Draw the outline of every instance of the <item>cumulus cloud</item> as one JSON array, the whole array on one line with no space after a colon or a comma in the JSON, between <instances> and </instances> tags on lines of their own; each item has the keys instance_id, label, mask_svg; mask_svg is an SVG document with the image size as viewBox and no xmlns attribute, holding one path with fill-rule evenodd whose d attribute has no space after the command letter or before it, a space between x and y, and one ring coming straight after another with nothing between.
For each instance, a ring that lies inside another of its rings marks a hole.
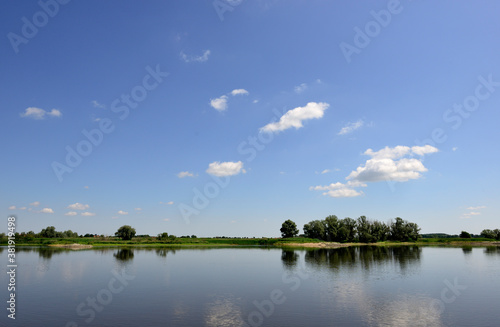
<instances>
[{"instance_id":1,"label":"cumulus cloud","mask_svg":"<svg viewBox=\"0 0 500 327\"><path fill-rule=\"evenodd\" d=\"M64 214L66 216L76 216L77 214L77 212L71 211Z\"/></svg>"},{"instance_id":2,"label":"cumulus cloud","mask_svg":"<svg viewBox=\"0 0 500 327\"><path fill-rule=\"evenodd\" d=\"M182 171L184 172L179 172L177 175L178 178L193 177L195 176L194 173L187 171Z\"/></svg>"},{"instance_id":3,"label":"cumulus cloud","mask_svg":"<svg viewBox=\"0 0 500 327\"><path fill-rule=\"evenodd\" d=\"M306 83L303 83L298 86L295 86L294 88L294 92L298 94L299 94L305 91L308 87Z\"/></svg>"},{"instance_id":4,"label":"cumulus cloud","mask_svg":"<svg viewBox=\"0 0 500 327\"><path fill-rule=\"evenodd\" d=\"M40 205L40 202L38 201L36 201L29 204L31 206L35 206L35 207Z\"/></svg>"},{"instance_id":5,"label":"cumulus cloud","mask_svg":"<svg viewBox=\"0 0 500 327\"><path fill-rule=\"evenodd\" d=\"M346 177L347 183L345 184L339 182L324 186L311 187L310 190L326 191L322 194L334 197L350 197L362 195L364 193L355 189L359 187L367 187L366 182L392 181L403 182L420 178L423 172L429 170L422 164L422 158L409 158L415 155L421 156L433 153L438 152L437 148L428 145L422 146L407 147L407 146L386 147L378 151L374 151L371 149L366 150L364 154L372 157Z\"/></svg>"},{"instance_id":6,"label":"cumulus cloud","mask_svg":"<svg viewBox=\"0 0 500 327\"><path fill-rule=\"evenodd\" d=\"M313 119L318 119L323 117L325 111L330 105L326 103L309 102L306 106L302 107L298 107L288 111L282 116L278 122L271 123L266 125L259 130L262 132L278 132L283 131L292 127L296 129L303 127L302 122L306 120Z\"/></svg>"},{"instance_id":7,"label":"cumulus cloud","mask_svg":"<svg viewBox=\"0 0 500 327\"><path fill-rule=\"evenodd\" d=\"M46 116L55 117L60 117L63 115L62 114L59 110L55 109L50 110L52 111L47 111L43 109L35 107L28 107L30 108L26 108L24 112L19 115L24 118L29 118L37 120L42 120L46 118Z\"/></svg>"},{"instance_id":8,"label":"cumulus cloud","mask_svg":"<svg viewBox=\"0 0 500 327\"><path fill-rule=\"evenodd\" d=\"M362 120L357 120L359 121L349 123L345 126L339 131L338 135L344 135L349 134L360 128L364 125L364 121Z\"/></svg>"},{"instance_id":9,"label":"cumulus cloud","mask_svg":"<svg viewBox=\"0 0 500 327\"><path fill-rule=\"evenodd\" d=\"M238 95L247 95L250 93L247 90L243 89L233 89L235 90L231 91L231 95L235 96Z\"/></svg>"},{"instance_id":10,"label":"cumulus cloud","mask_svg":"<svg viewBox=\"0 0 500 327\"><path fill-rule=\"evenodd\" d=\"M97 215L95 213L87 212L83 212L82 211L81 216L93 216Z\"/></svg>"},{"instance_id":11,"label":"cumulus cloud","mask_svg":"<svg viewBox=\"0 0 500 327\"><path fill-rule=\"evenodd\" d=\"M85 210L89 208L89 205L87 204L83 204L76 202L78 203L71 204L67 207L68 209L77 210Z\"/></svg>"},{"instance_id":12,"label":"cumulus cloud","mask_svg":"<svg viewBox=\"0 0 500 327\"><path fill-rule=\"evenodd\" d=\"M225 95L221 96L221 97L213 99L210 100L210 104L212 107L220 112L225 111L227 108L227 103L228 97Z\"/></svg>"},{"instance_id":13,"label":"cumulus cloud","mask_svg":"<svg viewBox=\"0 0 500 327\"><path fill-rule=\"evenodd\" d=\"M211 53L211 51L209 50L205 50L201 56L198 56L188 55L181 51L180 56L183 61L187 63L194 62L203 62L207 61L209 56Z\"/></svg>"},{"instance_id":14,"label":"cumulus cloud","mask_svg":"<svg viewBox=\"0 0 500 327\"><path fill-rule=\"evenodd\" d=\"M52 214L54 213L53 209L49 208L44 208L38 212L41 213L47 213Z\"/></svg>"},{"instance_id":15,"label":"cumulus cloud","mask_svg":"<svg viewBox=\"0 0 500 327\"><path fill-rule=\"evenodd\" d=\"M367 160L364 165L359 166L354 172L353 170L346 179L364 182L393 181L404 182L413 179L417 179L421 177L421 173L426 172L427 168L422 163L422 159L410 158L405 158L405 156L412 155L417 155L421 156L432 153L438 152L438 149L429 145L424 146L416 146L412 147L402 146L397 146L393 148L386 147L378 151L374 151L371 149L366 150L364 154L372 157L372 159Z\"/></svg>"},{"instance_id":16,"label":"cumulus cloud","mask_svg":"<svg viewBox=\"0 0 500 327\"><path fill-rule=\"evenodd\" d=\"M226 176L231 176L239 174L241 172L245 173L246 172L243 168L243 164L241 160L237 162L214 162L209 164L209 168L205 171L209 174L214 175L219 177Z\"/></svg>"},{"instance_id":17,"label":"cumulus cloud","mask_svg":"<svg viewBox=\"0 0 500 327\"><path fill-rule=\"evenodd\" d=\"M120 215L128 215L128 212L127 212L120 210L116 213Z\"/></svg>"},{"instance_id":18,"label":"cumulus cloud","mask_svg":"<svg viewBox=\"0 0 500 327\"><path fill-rule=\"evenodd\" d=\"M480 210L486 208L486 206L472 206L465 209L470 211L465 213L462 216L462 218L472 218L470 217L481 215L481 212L477 210Z\"/></svg>"}]
</instances>

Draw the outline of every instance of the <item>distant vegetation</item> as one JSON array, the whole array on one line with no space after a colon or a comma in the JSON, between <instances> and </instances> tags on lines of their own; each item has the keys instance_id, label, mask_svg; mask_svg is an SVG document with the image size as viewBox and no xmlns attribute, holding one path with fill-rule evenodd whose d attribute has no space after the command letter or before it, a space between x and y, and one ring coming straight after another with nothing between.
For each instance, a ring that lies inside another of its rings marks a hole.
<instances>
[{"instance_id":1,"label":"distant vegetation","mask_svg":"<svg viewBox=\"0 0 500 327\"><path fill-rule=\"evenodd\" d=\"M322 220L314 220L304 225L304 236L332 242L352 242L373 243L381 241L397 241L401 242L418 240L420 229L416 223L409 222L398 217L393 221L388 224L378 221L372 221L363 216L355 220L351 218L338 219L336 215L331 215Z\"/></svg>"},{"instance_id":2,"label":"distant vegetation","mask_svg":"<svg viewBox=\"0 0 500 327\"><path fill-rule=\"evenodd\" d=\"M269 238L265 237L259 238L218 236L211 238L199 238L195 235L175 236L166 232L160 233L156 236L144 235L136 235L135 229L128 225L121 226L113 236L90 234L80 235L70 230L57 232L54 226L49 226L36 233L32 231L16 233L16 244L37 245L63 244L72 243L99 245L155 245L159 246L166 245L233 245L265 245L269 246L282 243L307 243L324 241L337 242L349 242L372 243L383 241L394 241L398 242L413 241L418 241L422 243L438 243L487 241L500 240L500 229L484 229L479 236L463 231L458 235L451 235L443 233L419 234L420 229L417 224L398 218L388 223L368 220L364 215L355 220L351 218L338 219L335 215L331 215L322 220L314 220L304 225L304 234L297 237L299 231L295 223L289 219L283 223L280 230L282 238ZM0 233L0 244L7 244L7 238L4 233Z\"/></svg>"}]
</instances>

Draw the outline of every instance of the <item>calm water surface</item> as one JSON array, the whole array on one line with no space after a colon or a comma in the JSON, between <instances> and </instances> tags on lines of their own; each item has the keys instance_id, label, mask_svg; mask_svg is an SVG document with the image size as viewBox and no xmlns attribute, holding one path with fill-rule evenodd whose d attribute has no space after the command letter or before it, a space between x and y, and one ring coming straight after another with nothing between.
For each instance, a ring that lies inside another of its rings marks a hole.
<instances>
[{"instance_id":1,"label":"calm water surface","mask_svg":"<svg viewBox=\"0 0 500 327\"><path fill-rule=\"evenodd\" d=\"M183 249L98 249L75 251L40 248L17 248L17 312L15 321L8 319L6 307L8 277L6 273L1 274L0 287L4 305L0 319L0 326L280 326L500 326L500 247L478 248L444 248L403 246L399 247L359 247L351 248L289 251L278 249L249 248ZM1 247L2 271L7 270L7 250Z\"/></svg>"}]
</instances>

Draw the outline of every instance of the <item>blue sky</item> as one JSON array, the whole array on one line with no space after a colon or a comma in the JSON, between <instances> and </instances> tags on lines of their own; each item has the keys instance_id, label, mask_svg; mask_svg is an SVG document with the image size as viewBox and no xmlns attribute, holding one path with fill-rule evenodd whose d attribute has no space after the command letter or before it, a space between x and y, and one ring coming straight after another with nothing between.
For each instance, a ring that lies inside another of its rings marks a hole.
<instances>
[{"instance_id":1,"label":"blue sky","mask_svg":"<svg viewBox=\"0 0 500 327\"><path fill-rule=\"evenodd\" d=\"M213 236L278 236L282 221L292 218L300 228L307 222L334 214L341 218L365 216L383 221L399 217L418 223L423 232L479 233L486 228L499 228L499 129L500 83L498 2L442 1L438 2L394 1L346 2L312 0L200 1L87 1L3 2L0 14L2 73L1 184L0 211L3 216L18 215L18 231L39 230L52 225L61 230L112 235L123 224L133 225L138 233Z\"/></svg>"}]
</instances>

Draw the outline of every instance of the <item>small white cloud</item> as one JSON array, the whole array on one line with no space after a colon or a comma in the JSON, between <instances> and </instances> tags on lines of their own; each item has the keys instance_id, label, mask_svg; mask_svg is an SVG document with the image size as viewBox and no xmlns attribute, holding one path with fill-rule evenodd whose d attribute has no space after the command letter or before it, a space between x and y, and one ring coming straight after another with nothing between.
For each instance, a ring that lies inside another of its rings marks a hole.
<instances>
[{"instance_id":1,"label":"small white cloud","mask_svg":"<svg viewBox=\"0 0 500 327\"><path fill-rule=\"evenodd\" d=\"M322 118L325 110L329 107L329 104L323 103L309 102L306 106L302 107L298 107L290 110L286 112L283 116L281 116L279 121L266 125L259 130L262 132L278 132L283 131L292 127L296 129L303 127L302 122L305 120Z\"/></svg>"},{"instance_id":2,"label":"small white cloud","mask_svg":"<svg viewBox=\"0 0 500 327\"><path fill-rule=\"evenodd\" d=\"M128 215L128 212L127 212L120 210L116 213L120 215Z\"/></svg>"},{"instance_id":3,"label":"small white cloud","mask_svg":"<svg viewBox=\"0 0 500 327\"><path fill-rule=\"evenodd\" d=\"M21 207L17 209L21 210L25 210L28 208L26 207Z\"/></svg>"},{"instance_id":4,"label":"small white cloud","mask_svg":"<svg viewBox=\"0 0 500 327\"><path fill-rule=\"evenodd\" d=\"M81 216L93 216L97 215L95 213L87 212L83 212L82 211Z\"/></svg>"},{"instance_id":5,"label":"small white cloud","mask_svg":"<svg viewBox=\"0 0 500 327\"><path fill-rule=\"evenodd\" d=\"M46 116L57 117L58 117L62 116L62 113L58 110L57 109L53 109L49 112L48 112L43 109L35 107L28 107L30 108L26 108L24 112L20 114L21 117L26 118L31 118L37 120L41 120L45 119Z\"/></svg>"},{"instance_id":6,"label":"small white cloud","mask_svg":"<svg viewBox=\"0 0 500 327\"><path fill-rule=\"evenodd\" d=\"M325 191L325 192L321 194L336 198L345 197L354 197L363 195L364 193L353 188L358 187L366 187L366 184L349 181L345 184L339 182L324 186L320 186L310 187L310 190Z\"/></svg>"},{"instance_id":7,"label":"small white cloud","mask_svg":"<svg viewBox=\"0 0 500 327\"><path fill-rule=\"evenodd\" d=\"M322 83L321 79L317 79L316 82L318 84L322 84Z\"/></svg>"},{"instance_id":8,"label":"small white cloud","mask_svg":"<svg viewBox=\"0 0 500 327\"><path fill-rule=\"evenodd\" d=\"M85 189L89 189L89 186L84 186Z\"/></svg>"},{"instance_id":9,"label":"small white cloud","mask_svg":"<svg viewBox=\"0 0 500 327\"><path fill-rule=\"evenodd\" d=\"M227 176L231 176L239 174L241 172L245 173L246 172L243 168L243 164L241 160L237 162L214 162L209 164L209 168L205 171L209 174L220 177Z\"/></svg>"},{"instance_id":10,"label":"small white cloud","mask_svg":"<svg viewBox=\"0 0 500 327\"><path fill-rule=\"evenodd\" d=\"M209 56L211 52L210 50L205 50L201 56L197 56L187 55L182 51L181 50L180 56L183 61L187 63L192 62L203 62L207 61Z\"/></svg>"},{"instance_id":11,"label":"small white cloud","mask_svg":"<svg viewBox=\"0 0 500 327\"><path fill-rule=\"evenodd\" d=\"M93 120L94 122L98 122L102 119L100 118L94 118Z\"/></svg>"},{"instance_id":12,"label":"small white cloud","mask_svg":"<svg viewBox=\"0 0 500 327\"><path fill-rule=\"evenodd\" d=\"M227 108L227 103L228 97L225 95L221 96L221 97L213 99L210 100L210 104L212 107L220 112L225 111Z\"/></svg>"},{"instance_id":13,"label":"small white cloud","mask_svg":"<svg viewBox=\"0 0 500 327\"><path fill-rule=\"evenodd\" d=\"M47 213L52 214L54 213L53 209L49 208L44 208L38 212L41 213Z\"/></svg>"},{"instance_id":14,"label":"small white cloud","mask_svg":"<svg viewBox=\"0 0 500 327\"><path fill-rule=\"evenodd\" d=\"M255 104L259 102L259 101L260 100L256 99L254 100L253 101L254 105Z\"/></svg>"},{"instance_id":15,"label":"small white cloud","mask_svg":"<svg viewBox=\"0 0 500 327\"><path fill-rule=\"evenodd\" d=\"M38 201L36 201L29 204L31 206L35 206L35 207L40 205L40 202Z\"/></svg>"},{"instance_id":16,"label":"small white cloud","mask_svg":"<svg viewBox=\"0 0 500 327\"><path fill-rule=\"evenodd\" d=\"M194 173L188 171L184 171L177 174L177 176L178 178L193 177L195 176Z\"/></svg>"},{"instance_id":17,"label":"small white cloud","mask_svg":"<svg viewBox=\"0 0 500 327\"><path fill-rule=\"evenodd\" d=\"M468 207L467 210L477 210L486 208L486 206L470 206L472 207Z\"/></svg>"},{"instance_id":18,"label":"small white cloud","mask_svg":"<svg viewBox=\"0 0 500 327\"><path fill-rule=\"evenodd\" d=\"M303 83L298 86L295 86L294 88L294 92L298 94L299 94L305 91L308 87L306 83Z\"/></svg>"},{"instance_id":19,"label":"small white cloud","mask_svg":"<svg viewBox=\"0 0 500 327\"><path fill-rule=\"evenodd\" d=\"M326 169L322 171L321 174L325 174L330 172L330 170L328 169Z\"/></svg>"},{"instance_id":20,"label":"small white cloud","mask_svg":"<svg viewBox=\"0 0 500 327\"><path fill-rule=\"evenodd\" d=\"M458 147L454 147L453 146L452 151L454 151L458 150Z\"/></svg>"},{"instance_id":21,"label":"small white cloud","mask_svg":"<svg viewBox=\"0 0 500 327\"><path fill-rule=\"evenodd\" d=\"M106 106L102 104L95 100L91 101L91 102L93 106L93 107L98 108L104 109L105 107Z\"/></svg>"},{"instance_id":22,"label":"small white cloud","mask_svg":"<svg viewBox=\"0 0 500 327\"><path fill-rule=\"evenodd\" d=\"M9 206L8 210L9 209L10 210L16 210L16 206L15 205Z\"/></svg>"},{"instance_id":23,"label":"small white cloud","mask_svg":"<svg viewBox=\"0 0 500 327\"><path fill-rule=\"evenodd\" d=\"M233 96L240 95L247 95L250 93L247 90L243 89L233 89L235 90L231 91L231 95Z\"/></svg>"},{"instance_id":24,"label":"small white cloud","mask_svg":"<svg viewBox=\"0 0 500 327\"><path fill-rule=\"evenodd\" d=\"M77 212L71 211L64 214L66 216L76 216L77 214Z\"/></svg>"},{"instance_id":25,"label":"small white cloud","mask_svg":"<svg viewBox=\"0 0 500 327\"><path fill-rule=\"evenodd\" d=\"M170 219L169 218L166 218L162 220L168 222Z\"/></svg>"},{"instance_id":26,"label":"small white cloud","mask_svg":"<svg viewBox=\"0 0 500 327\"><path fill-rule=\"evenodd\" d=\"M138 211L142 211L142 208L135 208L134 210Z\"/></svg>"},{"instance_id":27,"label":"small white cloud","mask_svg":"<svg viewBox=\"0 0 500 327\"><path fill-rule=\"evenodd\" d=\"M359 121L349 123L345 126L339 131L338 135L344 135L349 134L360 128L364 125L364 121L362 120L357 120Z\"/></svg>"},{"instance_id":28,"label":"small white cloud","mask_svg":"<svg viewBox=\"0 0 500 327\"><path fill-rule=\"evenodd\" d=\"M89 205L87 204L82 204L77 202L77 203L72 204L68 205L67 209L78 210L85 210L89 208Z\"/></svg>"},{"instance_id":29,"label":"small white cloud","mask_svg":"<svg viewBox=\"0 0 500 327\"><path fill-rule=\"evenodd\" d=\"M174 201L170 201L165 204L169 205L173 205L174 203Z\"/></svg>"}]
</instances>

